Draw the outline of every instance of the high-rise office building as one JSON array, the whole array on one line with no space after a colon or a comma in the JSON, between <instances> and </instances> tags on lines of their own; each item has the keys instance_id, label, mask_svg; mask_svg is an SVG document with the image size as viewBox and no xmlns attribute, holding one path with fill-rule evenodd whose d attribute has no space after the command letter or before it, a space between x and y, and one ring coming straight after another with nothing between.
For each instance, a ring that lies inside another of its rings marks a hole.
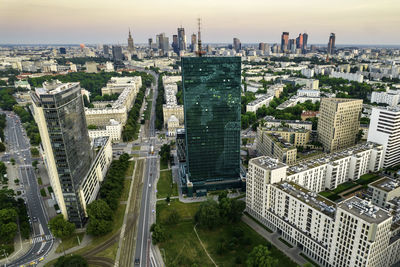
<instances>
[{"instance_id":1,"label":"high-rise office building","mask_svg":"<svg viewBox=\"0 0 400 267\"><path fill-rule=\"evenodd\" d=\"M172 48L175 53L179 55L179 48L178 39L178 35L173 35Z\"/></svg>"},{"instance_id":2,"label":"high-rise office building","mask_svg":"<svg viewBox=\"0 0 400 267\"><path fill-rule=\"evenodd\" d=\"M308 35L307 33L303 33L303 48L302 46L303 53L306 53L308 46L307 48L308 42Z\"/></svg>"},{"instance_id":3,"label":"high-rise office building","mask_svg":"<svg viewBox=\"0 0 400 267\"><path fill-rule=\"evenodd\" d=\"M181 27L177 29L178 33L178 50L181 51L185 51L187 46L186 43L186 38L185 31L183 27Z\"/></svg>"},{"instance_id":4,"label":"high-rise office building","mask_svg":"<svg viewBox=\"0 0 400 267\"><path fill-rule=\"evenodd\" d=\"M289 32L283 32L281 38L281 52L286 52L288 50L289 40Z\"/></svg>"},{"instance_id":5,"label":"high-rise office building","mask_svg":"<svg viewBox=\"0 0 400 267\"><path fill-rule=\"evenodd\" d=\"M64 47L60 47L59 50L60 54L66 54L66 48Z\"/></svg>"},{"instance_id":6,"label":"high-rise office building","mask_svg":"<svg viewBox=\"0 0 400 267\"><path fill-rule=\"evenodd\" d=\"M119 45L114 45L112 46L112 50L113 58L114 62L121 61L123 60L122 47Z\"/></svg>"},{"instance_id":7,"label":"high-rise office building","mask_svg":"<svg viewBox=\"0 0 400 267\"><path fill-rule=\"evenodd\" d=\"M183 57L182 62L182 84L183 88L186 143L186 155L187 169L185 180L189 196L194 192L198 193L198 190L216 190L240 186L240 131L241 67L241 57Z\"/></svg>"},{"instance_id":8,"label":"high-rise office building","mask_svg":"<svg viewBox=\"0 0 400 267\"><path fill-rule=\"evenodd\" d=\"M169 50L169 38L165 36L165 33L161 33L156 36L156 40L158 49L161 49L163 54L167 53Z\"/></svg>"},{"instance_id":9,"label":"high-rise office building","mask_svg":"<svg viewBox=\"0 0 400 267\"><path fill-rule=\"evenodd\" d=\"M233 38L233 49L237 52L239 52L241 49L242 48L240 40L237 38Z\"/></svg>"},{"instance_id":10,"label":"high-rise office building","mask_svg":"<svg viewBox=\"0 0 400 267\"><path fill-rule=\"evenodd\" d=\"M325 151L330 152L340 149L346 148L355 144L357 135L359 131L360 122L359 121L362 109L362 105L363 101L358 99L327 98L322 98L320 108L320 112L317 130L319 143L321 142Z\"/></svg>"},{"instance_id":11,"label":"high-rise office building","mask_svg":"<svg viewBox=\"0 0 400 267\"><path fill-rule=\"evenodd\" d=\"M300 33L298 37L296 39L296 48L299 49L303 49L303 42L304 42L303 38L303 34Z\"/></svg>"},{"instance_id":12,"label":"high-rise office building","mask_svg":"<svg viewBox=\"0 0 400 267\"><path fill-rule=\"evenodd\" d=\"M148 39L148 43L150 50L152 48L153 40L154 39L150 38Z\"/></svg>"},{"instance_id":13,"label":"high-rise office building","mask_svg":"<svg viewBox=\"0 0 400 267\"><path fill-rule=\"evenodd\" d=\"M37 88L32 95L35 119L38 125L44 150L45 162L53 189L58 203L62 212L69 220L78 226L82 226L85 217L85 212L84 201L79 191L79 187L89 171L93 160L93 154L91 148L87 127L84 110L83 100L79 83L68 83L64 84L56 83L45 83L42 88Z\"/></svg>"},{"instance_id":14,"label":"high-rise office building","mask_svg":"<svg viewBox=\"0 0 400 267\"><path fill-rule=\"evenodd\" d=\"M191 36L191 51L193 52L197 51L197 37L195 33L194 32Z\"/></svg>"},{"instance_id":15,"label":"high-rise office building","mask_svg":"<svg viewBox=\"0 0 400 267\"><path fill-rule=\"evenodd\" d=\"M384 168L400 164L400 109L397 105L396 107L375 107L372 109L372 113L370 117L370 122L368 134L368 141L376 142L384 146L384 161L383 166Z\"/></svg>"},{"instance_id":16,"label":"high-rise office building","mask_svg":"<svg viewBox=\"0 0 400 267\"><path fill-rule=\"evenodd\" d=\"M259 45L258 49L262 51L266 50L265 49L265 43L261 43L263 42L259 43Z\"/></svg>"},{"instance_id":17,"label":"high-rise office building","mask_svg":"<svg viewBox=\"0 0 400 267\"><path fill-rule=\"evenodd\" d=\"M108 57L110 55L109 46L107 45L103 45L103 54Z\"/></svg>"},{"instance_id":18,"label":"high-rise office building","mask_svg":"<svg viewBox=\"0 0 400 267\"><path fill-rule=\"evenodd\" d=\"M335 33L331 33L329 39L327 51L327 53L331 55L335 53Z\"/></svg>"},{"instance_id":19,"label":"high-rise office building","mask_svg":"<svg viewBox=\"0 0 400 267\"><path fill-rule=\"evenodd\" d=\"M131 32L129 29L128 44L128 51L132 54L135 50L132 35L131 37Z\"/></svg>"},{"instance_id":20,"label":"high-rise office building","mask_svg":"<svg viewBox=\"0 0 400 267\"><path fill-rule=\"evenodd\" d=\"M289 39L289 42L287 50L291 52L295 52L296 48L296 40L294 39Z\"/></svg>"}]
</instances>

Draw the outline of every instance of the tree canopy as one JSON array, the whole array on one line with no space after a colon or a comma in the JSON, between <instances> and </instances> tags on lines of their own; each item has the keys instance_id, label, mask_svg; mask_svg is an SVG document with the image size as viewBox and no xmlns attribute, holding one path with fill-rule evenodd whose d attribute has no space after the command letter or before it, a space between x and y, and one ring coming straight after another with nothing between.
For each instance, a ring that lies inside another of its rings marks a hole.
<instances>
[{"instance_id":1,"label":"tree canopy","mask_svg":"<svg viewBox=\"0 0 400 267\"><path fill-rule=\"evenodd\" d=\"M71 223L64 219L64 215L60 214L50 220L49 223L49 227L53 235L57 238L66 238L71 237L75 230L75 224Z\"/></svg>"},{"instance_id":2,"label":"tree canopy","mask_svg":"<svg viewBox=\"0 0 400 267\"><path fill-rule=\"evenodd\" d=\"M266 247L262 245L257 245L259 246L254 247L250 254L248 256L246 263L248 267L273 267L277 266L278 262L278 260L273 257L271 251Z\"/></svg>"}]
</instances>

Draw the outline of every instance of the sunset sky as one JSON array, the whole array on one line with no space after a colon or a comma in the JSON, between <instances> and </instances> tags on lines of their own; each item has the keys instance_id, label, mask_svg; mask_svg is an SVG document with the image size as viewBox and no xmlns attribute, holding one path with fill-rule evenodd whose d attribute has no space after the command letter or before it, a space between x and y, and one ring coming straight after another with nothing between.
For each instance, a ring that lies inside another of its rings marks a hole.
<instances>
[{"instance_id":1,"label":"sunset sky","mask_svg":"<svg viewBox=\"0 0 400 267\"><path fill-rule=\"evenodd\" d=\"M238 37L242 43L251 43L264 42L275 43L280 42L281 31L290 31L290 38L294 38L300 32L307 32L309 36L309 43L324 44L328 42L330 32L336 32L336 44L400 44L400 0L286 0L282 1L256 0L239 1L233 0L40 0L0 0L0 44L14 43L19 44L27 44L50 43L54 44L81 43L91 44L110 43L126 43L128 29L130 26L135 43L145 43L150 36L154 39L156 34L163 32L172 39L172 34L176 34L176 28L181 24L185 28L188 42L192 33L197 31L196 18L201 17L203 21L202 40L206 43L231 43L233 37Z\"/></svg>"}]
</instances>

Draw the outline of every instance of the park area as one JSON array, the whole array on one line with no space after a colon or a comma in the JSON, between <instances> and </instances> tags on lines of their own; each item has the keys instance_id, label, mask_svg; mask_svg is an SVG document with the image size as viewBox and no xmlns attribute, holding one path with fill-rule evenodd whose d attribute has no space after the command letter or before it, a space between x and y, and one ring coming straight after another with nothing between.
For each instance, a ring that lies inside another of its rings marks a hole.
<instances>
[{"instance_id":1,"label":"park area","mask_svg":"<svg viewBox=\"0 0 400 267\"><path fill-rule=\"evenodd\" d=\"M253 248L259 245L265 245L271 252L272 257L277 260L277 266L297 266L288 257L269 243L246 224L240 220L236 222L226 223L217 226L212 229L196 226L198 238L194 229L196 224L194 217L201 204L202 203L183 203L173 199L169 204L165 201L159 201L157 204L157 221L164 230L167 236L165 241L158 243L162 255L166 266L215 266L210 257L211 257L217 266L246 266L246 260ZM171 224L170 218L172 213L177 213L178 220ZM199 237L204 246L200 243ZM209 257L205 250L209 253Z\"/></svg>"}]
</instances>

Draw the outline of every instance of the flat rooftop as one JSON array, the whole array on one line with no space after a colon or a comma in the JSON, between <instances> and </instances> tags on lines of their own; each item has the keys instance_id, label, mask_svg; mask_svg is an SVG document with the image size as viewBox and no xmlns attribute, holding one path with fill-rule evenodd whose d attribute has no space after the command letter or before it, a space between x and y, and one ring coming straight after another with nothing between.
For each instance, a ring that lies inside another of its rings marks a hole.
<instances>
[{"instance_id":1,"label":"flat rooftop","mask_svg":"<svg viewBox=\"0 0 400 267\"><path fill-rule=\"evenodd\" d=\"M388 177L384 177L370 184L371 187L375 187L379 189L383 190L387 192L390 192L400 187L400 181L392 179Z\"/></svg>"},{"instance_id":2,"label":"flat rooftop","mask_svg":"<svg viewBox=\"0 0 400 267\"><path fill-rule=\"evenodd\" d=\"M267 95L264 95L257 99L253 101L246 105L250 106L254 106L260 103L261 102L262 102L271 98L272 100L273 96L274 95L265 94Z\"/></svg>"},{"instance_id":3,"label":"flat rooftop","mask_svg":"<svg viewBox=\"0 0 400 267\"><path fill-rule=\"evenodd\" d=\"M45 82L43 83L43 87L39 88L36 88L35 91L37 95L54 95L59 93L63 91L74 87L79 86L79 82L63 83L62 83L58 81L52 81L50 82Z\"/></svg>"},{"instance_id":4,"label":"flat rooftop","mask_svg":"<svg viewBox=\"0 0 400 267\"><path fill-rule=\"evenodd\" d=\"M370 142L366 142L368 143L359 144L355 146L338 151L329 154L321 155L321 157L317 159L314 159L303 161L287 169L287 174L290 175L303 171L317 167L321 165L330 163L331 164L335 164L334 161L368 150L375 147L379 147L380 145Z\"/></svg>"},{"instance_id":5,"label":"flat rooftop","mask_svg":"<svg viewBox=\"0 0 400 267\"><path fill-rule=\"evenodd\" d=\"M250 160L251 162L252 163L261 168L275 170L273 169L278 169L284 167L288 166L287 165L278 161L278 159L273 158L266 156L262 156L260 157L254 158Z\"/></svg>"},{"instance_id":6,"label":"flat rooftop","mask_svg":"<svg viewBox=\"0 0 400 267\"><path fill-rule=\"evenodd\" d=\"M334 218L335 213L337 204L321 196L314 192L308 190L300 186L295 183L288 181L283 181L274 185L279 188L288 193L297 199L327 215Z\"/></svg>"},{"instance_id":7,"label":"flat rooftop","mask_svg":"<svg viewBox=\"0 0 400 267\"><path fill-rule=\"evenodd\" d=\"M350 198L343 201L338 204L338 208L340 208L370 223L380 223L390 218L391 216L389 212L374 205L370 202L366 200L361 199L355 196Z\"/></svg>"}]
</instances>

